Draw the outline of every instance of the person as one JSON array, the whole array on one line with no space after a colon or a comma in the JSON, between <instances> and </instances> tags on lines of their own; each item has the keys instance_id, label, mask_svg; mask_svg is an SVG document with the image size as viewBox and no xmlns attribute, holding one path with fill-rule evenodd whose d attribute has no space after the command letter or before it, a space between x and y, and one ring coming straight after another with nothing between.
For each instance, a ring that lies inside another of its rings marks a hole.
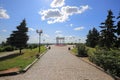
<instances>
[{"instance_id":1,"label":"person","mask_svg":"<svg viewBox=\"0 0 120 80\"><path fill-rule=\"evenodd\" d=\"M49 49L51 49L50 45L48 48Z\"/></svg>"},{"instance_id":2,"label":"person","mask_svg":"<svg viewBox=\"0 0 120 80\"><path fill-rule=\"evenodd\" d=\"M70 50L70 47L68 47L68 50Z\"/></svg>"}]
</instances>

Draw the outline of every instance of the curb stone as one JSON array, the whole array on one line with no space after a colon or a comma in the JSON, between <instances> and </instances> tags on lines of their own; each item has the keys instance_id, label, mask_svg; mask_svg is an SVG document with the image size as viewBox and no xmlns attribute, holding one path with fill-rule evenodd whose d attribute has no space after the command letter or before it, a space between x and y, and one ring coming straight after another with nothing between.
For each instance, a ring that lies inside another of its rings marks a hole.
<instances>
[{"instance_id":1,"label":"curb stone","mask_svg":"<svg viewBox=\"0 0 120 80\"><path fill-rule=\"evenodd\" d=\"M21 73L25 73L27 70L33 66L33 64L35 64L40 58L41 57L49 50L47 50L41 54L40 55L37 59L36 59L30 64L22 70L21 70L14 72L6 73L2 73L1 72L0 77L5 76L16 75Z\"/></svg>"}]
</instances>

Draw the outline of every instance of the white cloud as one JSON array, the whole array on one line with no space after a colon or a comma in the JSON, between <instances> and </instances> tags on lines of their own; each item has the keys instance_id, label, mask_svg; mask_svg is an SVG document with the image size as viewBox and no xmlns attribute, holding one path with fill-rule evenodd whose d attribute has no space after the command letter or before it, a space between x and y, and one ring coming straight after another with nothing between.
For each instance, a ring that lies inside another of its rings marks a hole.
<instances>
[{"instance_id":1,"label":"white cloud","mask_svg":"<svg viewBox=\"0 0 120 80\"><path fill-rule=\"evenodd\" d=\"M47 23L50 24L56 23L59 22L64 22L68 20L69 20L69 16L72 16L74 14L80 14L89 9L89 6L87 5L79 7L73 6L65 6L60 9L53 9L43 10L38 13L41 15L41 19L43 20L47 20Z\"/></svg>"},{"instance_id":2,"label":"white cloud","mask_svg":"<svg viewBox=\"0 0 120 80\"><path fill-rule=\"evenodd\" d=\"M66 39L73 39L75 37L73 36L69 35L71 36L66 36Z\"/></svg>"},{"instance_id":3,"label":"white cloud","mask_svg":"<svg viewBox=\"0 0 120 80\"><path fill-rule=\"evenodd\" d=\"M44 10L39 12L40 15L41 13L42 17L41 16L42 20L50 19L54 19L62 16L62 15L59 10L60 9L47 9L49 10Z\"/></svg>"},{"instance_id":4,"label":"white cloud","mask_svg":"<svg viewBox=\"0 0 120 80\"><path fill-rule=\"evenodd\" d=\"M57 7L63 7L61 6L65 5L65 0L53 0L53 1L50 6L54 8Z\"/></svg>"},{"instance_id":5,"label":"white cloud","mask_svg":"<svg viewBox=\"0 0 120 80\"><path fill-rule=\"evenodd\" d=\"M71 15L75 13L79 13L79 8L75 6L64 6L66 7L62 7L61 10L64 14Z\"/></svg>"},{"instance_id":6,"label":"white cloud","mask_svg":"<svg viewBox=\"0 0 120 80\"><path fill-rule=\"evenodd\" d=\"M58 30L54 32L57 34L61 34L63 32L59 30Z\"/></svg>"},{"instance_id":7,"label":"white cloud","mask_svg":"<svg viewBox=\"0 0 120 80\"><path fill-rule=\"evenodd\" d=\"M56 34L56 37L64 37L63 34Z\"/></svg>"},{"instance_id":8,"label":"white cloud","mask_svg":"<svg viewBox=\"0 0 120 80\"><path fill-rule=\"evenodd\" d=\"M29 28L29 31L35 31L35 29L31 28Z\"/></svg>"},{"instance_id":9,"label":"white cloud","mask_svg":"<svg viewBox=\"0 0 120 80\"><path fill-rule=\"evenodd\" d=\"M70 27L73 27L73 24L70 24Z\"/></svg>"},{"instance_id":10,"label":"white cloud","mask_svg":"<svg viewBox=\"0 0 120 80\"><path fill-rule=\"evenodd\" d=\"M55 30L56 37L63 37L62 31L58 30L56 32Z\"/></svg>"},{"instance_id":11,"label":"white cloud","mask_svg":"<svg viewBox=\"0 0 120 80\"><path fill-rule=\"evenodd\" d=\"M89 6L87 5L78 7L74 6L66 6L61 8L61 11L65 13L63 14L71 15L76 14L80 14L87 10L88 8L89 10Z\"/></svg>"},{"instance_id":12,"label":"white cloud","mask_svg":"<svg viewBox=\"0 0 120 80\"><path fill-rule=\"evenodd\" d=\"M47 23L50 24L58 22L63 22L67 20L67 17L58 9L50 9L46 10L43 10L38 13L42 16L41 19L44 20L48 20Z\"/></svg>"},{"instance_id":13,"label":"white cloud","mask_svg":"<svg viewBox=\"0 0 120 80\"><path fill-rule=\"evenodd\" d=\"M50 36L47 34L43 34L43 37L49 38Z\"/></svg>"},{"instance_id":14,"label":"white cloud","mask_svg":"<svg viewBox=\"0 0 120 80\"><path fill-rule=\"evenodd\" d=\"M79 30L83 30L85 28L83 27L78 27L76 28L73 29L77 31Z\"/></svg>"},{"instance_id":15,"label":"white cloud","mask_svg":"<svg viewBox=\"0 0 120 80\"><path fill-rule=\"evenodd\" d=\"M7 11L5 9L1 8L0 9L0 19L9 19L10 17L7 13Z\"/></svg>"},{"instance_id":16,"label":"white cloud","mask_svg":"<svg viewBox=\"0 0 120 80\"><path fill-rule=\"evenodd\" d=\"M4 29L3 31L2 29L2 32L6 32L8 31Z\"/></svg>"}]
</instances>

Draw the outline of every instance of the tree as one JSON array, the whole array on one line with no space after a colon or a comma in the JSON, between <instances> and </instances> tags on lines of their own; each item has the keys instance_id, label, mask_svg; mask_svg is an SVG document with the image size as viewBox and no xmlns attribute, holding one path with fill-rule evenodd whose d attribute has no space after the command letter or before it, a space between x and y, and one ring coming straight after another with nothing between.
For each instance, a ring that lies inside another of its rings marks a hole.
<instances>
[{"instance_id":1,"label":"tree","mask_svg":"<svg viewBox=\"0 0 120 80\"><path fill-rule=\"evenodd\" d=\"M120 20L119 20L117 24L117 35L120 35ZM119 17L118 15L117 19L120 19L120 14L119 12Z\"/></svg>"},{"instance_id":2,"label":"tree","mask_svg":"<svg viewBox=\"0 0 120 80\"><path fill-rule=\"evenodd\" d=\"M102 26L99 27L102 28L101 32L100 41L102 45L108 48L113 47L113 46L116 41L115 30L116 26L114 26L114 23L113 18L114 18L113 14L111 10L109 10L108 13L107 20L106 18L105 22L101 23Z\"/></svg>"},{"instance_id":3,"label":"tree","mask_svg":"<svg viewBox=\"0 0 120 80\"><path fill-rule=\"evenodd\" d=\"M116 28L117 36L117 44L116 42L117 47L120 47L120 20L119 20L117 24L117 30ZM119 17L118 15L117 19L120 19L120 14L119 12Z\"/></svg>"},{"instance_id":4,"label":"tree","mask_svg":"<svg viewBox=\"0 0 120 80\"><path fill-rule=\"evenodd\" d=\"M13 33L9 36L11 37L7 38L7 43L10 44L10 45L15 47L19 49L20 51L20 55L21 53L21 51L25 46L26 48L27 42L29 38L27 35L28 29L26 26L26 22L25 19L19 24L21 25L17 26L17 31L13 31Z\"/></svg>"},{"instance_id":5,"label":"tree","mask_svg":"<svg viewBox=\"0 0 120 80\"><path fill-rule=\"evenodd\" d=\"M91 29L93 30L89 30L89 32L87 36L86 45L92 47L94 47L98 44L99 40L99 33L96 28Z\"/></svg>"},{"instance_id":6,"label":"tree","mask_svg":"<svg viewBox=\"0 0 120 80\"><path fill-rule=\"evenodd\" d=\"M6 46L6 44L3 40L1 44L2 47Z\"/></svg>"}]
</instances>

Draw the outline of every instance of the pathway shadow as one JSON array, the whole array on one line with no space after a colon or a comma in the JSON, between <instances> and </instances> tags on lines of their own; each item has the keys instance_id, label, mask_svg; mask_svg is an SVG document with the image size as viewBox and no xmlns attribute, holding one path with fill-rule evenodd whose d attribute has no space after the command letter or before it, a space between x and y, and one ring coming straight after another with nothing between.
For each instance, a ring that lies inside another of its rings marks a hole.
<instances>
[{"instance_id":1,"label":"pathway shadow","mask_svg":"<svg viewBox=\"0 0 120 80\"><path fill-rule=\"evenodd\" d=\"M15 54L11 54L6 56L0 57L0 61L2 61L13 58L21 55L22 54L16 53Z\"/></svg>"}]
</instances>

